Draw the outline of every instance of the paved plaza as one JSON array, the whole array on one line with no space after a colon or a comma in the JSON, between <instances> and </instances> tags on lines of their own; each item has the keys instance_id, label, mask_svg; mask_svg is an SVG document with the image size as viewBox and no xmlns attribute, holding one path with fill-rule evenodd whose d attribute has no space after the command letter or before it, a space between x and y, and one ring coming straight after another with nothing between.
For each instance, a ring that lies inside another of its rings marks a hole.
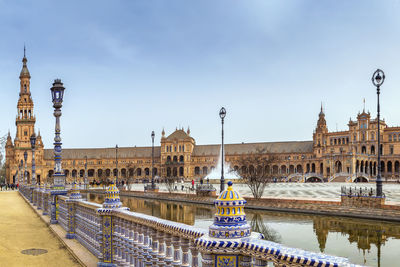
<instances>
[{"instance_id":1,"label":"paved plaza","mask_svg":"<svg viewBox=\"0 0 400 267\"><path fill-rule=\"evenodd\" d=\"M335 200L340 201L340 193L341 186L352 187L361 187L374 188L376 187L375 183L270 183L265 189L263 197L270 198L306 199L323 200ZM383 184L383 191L386 196L386 201L400 203L400 184ZM249 187L244 184L236 183L235 181L235 187L242 196L248 197L252 196ZM130 190L143 191L144 185L142 184L133 184ZM178 190L173 192L187 192L187 188L191 186L190 183L185 183L185 190L181 191L181 184L177 183ZM167 192L166 184L159 184L160 191ZM213 184L218 192L219 184Z\"/></svg>"},{"instance_id":2,"label":"paved plaza","mask_svg":"<svg viewBox=\"0 0 400 267\"><path fill-rule=\"evenodd\" d=\"M19 194L17 191L0 192L0 208L1 212L0 227L0 266L81 266L72 256L64 246L52 233L45 223L40 219ZM25 255L21 252L27 250Z\"/></svg>"}]
</instances>

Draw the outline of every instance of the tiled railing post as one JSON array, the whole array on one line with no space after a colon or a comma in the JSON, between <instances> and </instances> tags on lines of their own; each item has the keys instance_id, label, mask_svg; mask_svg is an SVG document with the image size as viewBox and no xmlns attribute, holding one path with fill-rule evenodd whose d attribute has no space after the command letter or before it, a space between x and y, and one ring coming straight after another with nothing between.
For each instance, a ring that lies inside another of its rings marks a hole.
<instances>
[{"instance_id":1,"label":"tiled railing post","mask_svg":"<svg viewBox=\"0 0 400 267\"><path fill-rule=\"evenodd\" d=\"M48 211L47 213L48 207L48 192L45 192L43 195L43 212L42 214L44 215L48 215Z\"/></svg>"},{"instance_id":2,"label":"tiled railing post","mask_svg":"<svg viewBox=\"0 0 400 267\"><path fill-rule=\"evenodd\" d=\"M97 209L97 213L101 216L101 256L99 264L98 262L98 267L105 267L116 266L115 258L115 254L116 248L114 241L116 238L115 229L117 217L115 217L114 211L118 209L127 209L122 207L122 203L120 201L118 188L112 183L107 189L104 203L102 208Z\"/></svg>"},{"instance_id":3,"label":"tiled railing post","mask_svg":"<svg viewBox=\"0 0 400 267\"><path fill-rule=\"evenodd\" d=\"M120 218L116 217L114 217L114 252L115 252L114 256L114 260L117 265L120 266L122 262L122 254L121 247L122 249L121 238L121 225Z\"/></svg>"},{"instance_id":4,"label":"tiled railing post","mask_svg":"<svg viewBox=\"0 0 400 267\"><path fill-rule=\"evenodd\" d=\"M172 239L172 238L171 234L165 234L166 251L166 255L165 260L167 266L171 266L172 263L174 259L173 256Z\"/></svg>"},{"instance_id":5,"label":"tiled railing post","mask_svg":"<svg viewBox=\"0 0 400 267\"><path fill-rule=\"evenodd\" d=\"M40 187L40 185L37 191L38 197L37 205L37 209L40 210L43 208L42 205L43 196L42 191Z\"/></svg>"},{"instance_id":6,"label":"tiled railing post","mask_svg":"<svg viewBox=\"0 0 400 267\"><path fill-rule=\"evenodd\" d=\"M138 224L134 223L133 226L133 238L134 256L134 266L140 266L139 263L139 258L138 256L140 255L139 242L139 228Z\"/></svg>"},{"instance_id":7,"label":"tiled railing post","mask_svg":"<svg viewBox=\"0 0 400 267\"><path fill-rule=\"evenodd\" d=\"M189 261L189 240L187 239L182 238L181 240L182 258L182 262L181 266L184 267L188 267L190 266Z\"/></svg>"},{"instance_id":8,"label":"tiled railing post","mask_svg":"<svg viewBox=\"0 0 400 267\"><path fill-rule=\"evenodd\" d=\"M145 256L145 266L147 267L151 267L152 265L151 250L152 252L151 245L151 241L149 231L149 227L145 226L143 227L144 239L144 243L143 248L145 252L144 254Z\"/></svg>"},{"instance_id":9,"label":"tiled railing post","mask_svg":"<svg viewBox=\"0 0 400 267\"><path fill-rule=\"evenodd\" d=\"M174 251L173 256L174 254L173 261L173 265L175 266L179 266L181 265L180 252L181 248L180 247L180 238L177 236L173 236L172 242L174 247Z\"/></svg>"},{"instance_id":10,"label":"tiled railing post","mask_svg":"<svg viewBox=\"0 0 400 267\"><path fill-rule=\"evenodd\" d=\"M138 261L138 266L143 267L144 265L145 260L144 243L144 237L143 228L144 226L138 224L137 226L138 234L138 254L139 252Z\"/></svg>"},{"instance_id":11,"label":"tiled railing post","mask_svg":"<svg viewBox=\"0 0 400 267\"><path fill-rule=\"evenodd\" d=\"M152 247L151 255L152 257L152 266L156 266L158 265L158 261L159 245L158 234L156 229L152 228L149 230L151 231Z\"/></svg>"},{"instance_id":12,"label":"tiled railing post","mask_svg":"<svg viewBox=\"0 0 400 267\"><path fill-rule=\"evenodd\" d=\"M190 266L194 267L198 267L199 265L199 261L198 257L199 251L196 245L191 241L190 244L190 249L192 257L192 265Z\"/></svg>"},{"instance_id":13,"label":"tiled railing post","mask_svg":"<svg viewBox=\"0 0 400 267\"><path fill-rule=\"evenodd\" d=\"M76 235L76 208L77 202L81 201L82 200L81 195L77 186L76 182L75 181L73 187L70 192L69 197L66 201L68 213L67 220L68 218L68 230L66 236L66 238L70 239L74 239Z\"/></svg>"},{"instance_id":14,"label":"tiled railing post","mask_svg":"<svg viewBox=\"0 0 400 267\"><path fill-rule=\"evenodd\" d=\"M58 202L57 195L55 195L51 194L51 198L50 196L51 202L50 208L51 216L50 223L52 224L56 224L58 223L57 218L57 211L58 207L57 200Z\"/></svg>"},{"instance_id":15,"label":"tiled railing post","mask_svg":"<svg viewBox=\"0 0 400 267\"><path fill-rule=\"evenodd\" d=\"M160 231L159 230L157 234L158 244L158 256L157 254L158 262L158 266L161 267L165 266L165 243L164 236L165 236L164 232Z\"/></svg>"},{"instance_id":16,"label":"tiled railing post","mask_svg":"<svg viewBox=\"0 0 400 267\"><path fill-rule=\"evenodd\" d=\"M36 205L37 199L37 194L36 187L33 187L32 192L33 197L32 198L32 204L35 205Z\"/></svg>"}]
</instances>

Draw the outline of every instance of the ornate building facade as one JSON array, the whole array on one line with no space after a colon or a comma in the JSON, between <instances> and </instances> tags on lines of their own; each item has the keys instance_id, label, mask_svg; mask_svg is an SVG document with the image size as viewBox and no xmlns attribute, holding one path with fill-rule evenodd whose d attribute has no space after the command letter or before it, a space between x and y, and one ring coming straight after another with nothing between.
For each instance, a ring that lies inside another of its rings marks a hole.
<instances>
[{"instance_id":1,"label":"ornate building facade","mask_svg":"<svg viewBox=\"0 0 400 267\"><path fill-rule=\"evenodd\" d=\"M377 120L371 118L370 113L364 111L358 114L356 120L349 119L347 131L329 132L326 124L325 115L321 106L317 125L314 131L312 141L272 142L229 144L225 145L225 158L232 169L239 172L246 171L253 166L243 166L239 164L241 158L251 154L263 152L267 158L272 155L275 161L266 170L278 179L289 181L338 181L342 182L365 181L375 177L377 170ZM151 179L152 153L152 147L124 147L120 148L103 148L63 149L63 167L68 183L76 177L82 182L86 164L89 181L111 178L117 175L125 183L128 179L145 180ZM220 145L196 145L195 139L191 136L190 130L177 129L167 137L163 129L161 136L160 145L154 147L154 164L153 171L156 176L163 177L177 177L191 180L204 177L212 171L217 165L220 152ZM17 104L16 133L14 141L9 132L6 145L6 170L7 180L10 184L15 181L24 152L28 151L28 178L30 182L31 158L32 154L29 139L35 128L34 104L31 93L30 82L31 77L27 65L27 60L24 54L20 80L19 100ZM388 127L383 119L380 123L381 131L382 174L385 179L398 179L400 174L400 127ZM43 182L52 176L54 167L53 154L53 149L45 149L39 132L36 149L36 173L38 181ZM116 170L116 158L119 162Z\"/></svg>"}]
</instances>

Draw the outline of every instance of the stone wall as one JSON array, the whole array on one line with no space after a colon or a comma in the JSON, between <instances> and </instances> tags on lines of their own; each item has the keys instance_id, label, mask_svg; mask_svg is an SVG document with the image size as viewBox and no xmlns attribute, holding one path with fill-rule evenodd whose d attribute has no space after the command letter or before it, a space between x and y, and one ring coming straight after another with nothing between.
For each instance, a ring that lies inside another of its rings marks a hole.
<instances>
[{"instance_id":1,"label":"stone wall","mask_svg":"<svg viewBox=\"0 0 400 267\"><path fill-rule=\"evenodd\" d=\"M384 197L366 196L352 196L342 195L341 198L341 205L343 206L371 208L383 208L384 205L385 207L385 199Z\"/></svg>"}]
</instances>

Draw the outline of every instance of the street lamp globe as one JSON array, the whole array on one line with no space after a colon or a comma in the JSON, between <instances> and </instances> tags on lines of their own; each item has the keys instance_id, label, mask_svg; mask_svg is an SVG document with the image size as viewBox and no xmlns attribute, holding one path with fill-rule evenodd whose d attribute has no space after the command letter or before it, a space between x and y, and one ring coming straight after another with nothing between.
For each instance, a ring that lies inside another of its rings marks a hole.
<instances>
[{"instance_id":1,"label":"street lamp globe","mask_svg":"<svg viewBox=\"0 0 400 267\"><path fill-rule=\"evenodd\" d=\"M379 87L382 85L385 79L385 75L383 71L379 69L377 69L374 73L372 77L372 82L374 86Z\"/></svg>"},{"instance_id":2,"label":"street lamp globe","mask_svg":"<svg viewBox=\"0 0 400 267\"><path fill-rule=\"evenodd\" d=\"M64 88L63 84L60 79L55 79L53 85L53 87L51 87L52 98L53 106L56 108L61 108L63 100L63 96L65 88Z\"/></svg>"},{"instance_id":3,"label":"street lamp globe","mask_svg":"<svg viewBox=\"0 0 400 267\"><path fill-rule=\"evenodd\" d=\"M220 110L219 115L221 119L224 119L226 115L226 111L224 107L223 106Z\"/></svg>"}]
</instances>

